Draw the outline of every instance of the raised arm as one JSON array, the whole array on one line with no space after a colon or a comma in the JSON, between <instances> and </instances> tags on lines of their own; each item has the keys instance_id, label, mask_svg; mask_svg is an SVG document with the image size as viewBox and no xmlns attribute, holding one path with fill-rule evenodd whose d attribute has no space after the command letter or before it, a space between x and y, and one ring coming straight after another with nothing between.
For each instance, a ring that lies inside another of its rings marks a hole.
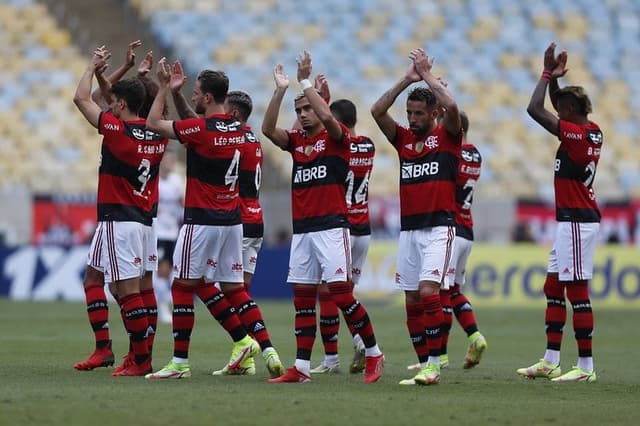
<instances>
[{"instance_id":1,"label":"raised arm","mask_svg":"<svg viewBox=\"0 0 640 426\"><path fill-rule=\"evenodd\" d=\"M96 103L110 105L112 101L108 92L108 90L112 84L120 80L135 64L135 49L143 44L139 39L129 43L127 50L124 63L107 77L103 73L99 73L98 84L99 82L99 88L92 95L92 97Z\"/></svg>"},{"instance_id":2,"label":"raised arm","mask_svg":"<svg viewBox=\"0 0 640 426\"><path fill-rule=\"evenodd\" d=\"M426 52L421 48L412 50L410 57L414 63L415 68L417 72L430 88L443 111L442 124L449 133L455 135L459 135L461 128L461 124L458 106L455 100L440 78L435 77L431 72L433 64L434 58L428 56Z\"/></svg>"},{"instance_id":3,"label":"raised arm","mask_svg":"<svg viewBox=\"0 0 640 426\"><path fill-rule=\"evenodd\" d=\"M159 90L150 109L146 124L147 128L167 138L173 139L177 139L173 126L173 121L162 119L166 101L166 97L169 91L169 84L171 76L169 66L169 65L164 57L157 63L157 76L159 84Z\"/></svg>"},{"instance_id":4,"label":"raised arm","mask_svg":"<svg viewBox=\"0 0 640 426\"><path fill-rule=\"evenodd\" d=\"M297 74L297 79L300 84L304 94L315 113L323 124L330 136L335 140L340 140L343 136L343 132L342 127L332 114L328 105L311 82L309 79L312 69L311 56L309 52L305 50L297 60L298 67Z\"/></svg>"},{"instance_id":5,"label":"raised arm","mask_svg":"<svg viewBox=\"0 0 640 426\"><path fill-rule=\"evenodd\" d=\"M182 92L182 88L186 80L183 68L180 62L177 59L172 66L171 76L169 86L176 109L181 119L190 118L194 118L198 116L194 110L191 107Z\"/></svg>"},{"instance_id":6,"label":"raised arm","mask_svg":"<svg viewBox=\"0 0 640 426\"><path fill-rule=\"evenodd\" d=\"M404 76L390 89L383 94L371 107L371 113L378 126L389 141L392 142L395 140L396 132L396 122L390 115L388 111L399 95L409 86L413 83L421 80L421 77L418 75L412 62Z\"/></svg>"},{"instance_id":7,"label":"raised arm","mask_svg":"<svg viewBox=\"0 0 640 426\"><path fill-rule=\"evenodd\" d=\"M556 115L546 109L544 105L545 96L550 80L560 77L567 73L566 64L567 56L566 52L562 52L553 62L547 59L549 54L554 55L555 43L551 43L545 52L544 70L532 94L527 110L529 115L549 132L554 135L558 136L558 127L559 121Z\"/></svg>"},{"instance_id":8,"label":"raised arm","mask_svg":"<svg viewBox=\"0 0 640 426\"><path fill-rule=\"evenodd\" d=\"M276 64L274 71L274 79L276 87L264 115L262 127L262 133L276 145L282 149L286 149L289 144L289 137L287 131L284 129L276 127L279 113L283 98L289 85L289 77L285 75L282 64Z\"/></svg>"},{"instance_id":9,"label":"raised arm","mask_svg":"<svg viewBox=\"0 0 640 426\"><path fill-rule=\"evenodd\" d=\"M110 54L103 47L95 50L89 63L82 77L78 84L73 100L76 106L91 125L98 129L100 114L102 110L99 105L94 102L91 96L92 79L97 69L103 68Z\"/></svg>"}]
</instances>

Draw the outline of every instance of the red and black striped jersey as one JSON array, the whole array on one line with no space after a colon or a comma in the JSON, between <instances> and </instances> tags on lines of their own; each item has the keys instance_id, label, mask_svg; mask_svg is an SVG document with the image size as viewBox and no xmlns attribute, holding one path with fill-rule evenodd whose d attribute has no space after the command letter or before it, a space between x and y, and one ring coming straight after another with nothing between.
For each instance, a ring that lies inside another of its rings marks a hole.
<instances>
[{"instance_id":1,"label":"red and black striped jersey","mask_svg":"<svg viewBox=\"0 0 640 426\"><path fill-rule=\"evenodd\" d=\"M244 130L245 132L245 143L241 145L240 174L239 180L240 184L240 188L241 214L243 226L243 236L246 237L258 238L263 237L264 231L263 216L259 198L259 192L261 184L261 178L263 159L263 153L260 141L255 135L250 127L246 126Z\"/></svg>"},{"instance_id":2,"label":"red and black striped jersey","mask_svg":"<svg viewBox=\"0 0 640 426\"><path fill-rule=\"evenodd\" d=\"M214 114L207 117L191 118L174 122L173 126L179 142L185 145L187 152L186 171L187 175L184 216L184 224L217 225L221 226L241 224L241 211L239 195L239 184L241 149L245 141L245 131L240 121L226 114Z\"/></svg>"},{"instance_id":3,"label":"red and black striped jersey","mask_svg":"<svg viewBox=\"0 0 640 426\"><path fill-rule=\"evenodd\" d=\"M456 203L457 207L456 216L456 236L460 236L466 239L473 241L473 221L471 208L473 200L473 194L475 185L480 176L482 160L480 153L473 144L463 144L461 148L461 152L456 183Z\"/></svg>"},{"instance_id":4,"label":"red and black striped jersey","mask_svg":"<svg viewBox=\"0 0 640 426\"><path fill-rule=\"evenodd\" d=\"M558 138L561 142L556 154L554 169L555 170L554 183L557 221L584 222L600 222L601 216L592 186L594 180L603 142L603 135L598 125L590 121L586 124L578 124L566 121L560 119L559 124Z\"/></svg>"},{"instance_id":5,"label":"red and black striped jersey","mask_svg":"<svg viewBox=\"0 0 640 426\"><path fill-rule=\"evenodd\" d=\"M345 188L345 181L348 173L350 150L348 139L348 129L343 126L343 138L339 140L333 140L325 129L314 137L309 137L304 130L296 130L288 131L289 137L289 144L286 149L293 156L292 183L292 207L293 229L294 234L306 233L335 228L348 228Z\"/></svg>"},{"instance_id":6,"label":"red and black striped jersey","mask_svg":"<svg viewBox=\"0 0 640 426\"><path fill-rule=\"evenodd\" d=\"M370 235L371 231L368 201L368 193L369 181L373 166L373 162L375 154L375 146L371 139L365 136L350 136L349 139L351 156L349 162L349 169L346 181L346 197L348 217L351 235Z\"/></svg>"},{"instance_id":7,"label":"red and black striped jersey","mask_svg":"<svg viewBox=\"0 0 640 426\"><path fill-rule=\"evenodd\" d=\"M132 221L150 225L157 212L158 198L158 185L159 165L167 146L168 140L160 135L145 129L146 121L142 119L131 121L124 121L116 117L110 112L102 112L99 117L98 132L103 135L99 173L97 201L98 221Z\"/></svg>"},{"instance_id":8,"label":"red and black striped jersey","mask_svg":"<svg viewBox=\"0 0 640 426\"><path fill-rule=\"evenodd\" d=\"M430 134L423 138L418 138L407 128L396 124L396 135L393 145L398 153L400 161L400 194L401 216L401 230L413 230L436 226L455 224L456 205L455 198L458 163L461 148L462 132L456 136L449 134L443 126L437 126Z\"/></svg>"}]
</instances>

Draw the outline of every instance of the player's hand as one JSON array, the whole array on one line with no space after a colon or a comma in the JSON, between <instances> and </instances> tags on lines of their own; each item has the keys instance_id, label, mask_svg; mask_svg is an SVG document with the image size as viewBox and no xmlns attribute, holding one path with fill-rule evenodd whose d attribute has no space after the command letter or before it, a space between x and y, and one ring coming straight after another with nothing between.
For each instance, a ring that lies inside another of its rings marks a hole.
<instances>
[{"instance_id":1,"label":"player's hand","mask_svg":"<svg viewBox=\"0 0 640 426\"><path fill-rule=\"evenodd\" d=\"M111 54L104 45L95 49L93 53L92 57L90 61L90 65L95 72L106 69L107 65L106 61L111 57Z\"/></svg>"},{"instance_id":2,"label":"player's hand","mask_svg":"<svg viewBox=\"0 0 640 426\"><path fill-rule=\"evenodd\" d=\"M136 40L130 43L129 44L126 53L125 64L130 68L134 66L135 64L135 49L143 44L140 40Z\"/></svg>"},{"instance_id":3,"label":"player's hand","mask_svg":"<svg viewBox=\"0 0 640 426\"><path fill-rule=\"evenodd\" d=\"M319 74L315 77L314 86L326 103L330 103L330 92L328 80L324 74Z\"/></svg>"},{"instance_id":4,"label":"player's hand","mask_svg":"<svg viewBox=\"0 0 640 426\"><path fill-rule=\"evenodd\" d=\"M277 88L287 88L289 85L289 80L288 76L284 73L284 68L282 64L278 64L275 66L274 73L274 80Z\"/></svg>"},{"instance_id":5,"label":"player's hand","mask_svg":"<svg viewBox=\"0 0 640 426\"><path fill-rule=\"evenodd\" d=\"M556 58L556 66L552 70L552 78L558 78L562 77L566 74L568 70L567 66L568 54L566 51L562 51Z\"/></svg>"},{"instance_id":6,"label":"player's hand","mask_svg":"<svg viewBox=\"0 0 640 426\"><path fill-rule=\"evenodd\" d=\"M297 79L299 82L305 79L309 79L312 69L312 64L310 52L305 50L297 57L296 61L298 66L297 75Z\"/></svg>"},{"instance_id":7,"label":"player's hand","mask_svg":"<svg viewBox=\"0 0 640 426\"><path fill-rule=\"evenodd\" d=\"M153 66L153 55L152 51L148 51L145 55L143 59L138 67L137 71L137 75L140 77L146 76L151 70Z\"/></svg>"},{"instance_id":8,"label":"player's hand","mask_svg":"<svg viewBox=\"0 0 640 426\"><path fill-rule=\"evenodd\" d=\"M157 68L157 76L159 83L163 86L168 86L171 78L170 68L165 56L158 61Z\"/></svg>"},{"instance_id":9,"label":"player's hand","mask_svg":"<svg viewBox=\"0 0 640 426\"><path fill-rule=\"evenodd\" d=\"M187 79L180 61L177 60L172 64L169 85L170 91L176 92L180 91Z\"/></svg>"},{"instance_id":10,"label":"player's hand","mask_svg":"<svg viewBox=\"0 0 640 426\"><path fill-rule=\"evenodd\" d=\"M557 62L555 52L556 45L553 41L547 48L544 53L544 60L543 62L544 66L544 70L548 70L550 71L557 67Z\"/></svg>"},{"instance_id":11,"label":"player's hand","mask_svg":"<svg viewBox=\"0 0 640 426\"><path fill-rule=\"evenodd\" d=\"M433 66L434 58L428 56L426 52L422 48L418 48L411 51L409 55L410 59L412 60L415 67L416 72L420 75L430 72Z\"/></svg>"}]
</instances>

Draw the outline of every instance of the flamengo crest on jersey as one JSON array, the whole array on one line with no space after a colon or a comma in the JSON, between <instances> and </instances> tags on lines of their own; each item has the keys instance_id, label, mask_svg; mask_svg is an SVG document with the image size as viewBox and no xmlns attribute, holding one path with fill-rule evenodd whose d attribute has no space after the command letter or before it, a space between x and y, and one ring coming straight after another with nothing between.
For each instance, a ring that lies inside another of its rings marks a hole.
<instances>
[{"instance_id":1,"label":"flamengo crest on jersey","mask_svg":"<svg viewBox=\"0 0 640 426\"><path fill-rule=\"evenodd\" d=\"M346 181L346 198L351 235L370 235L371 231L368 201L368 190L370 177L373 166L373 162L375 154L375 146L371 139L365 136L356 136L354 137L349 137L351 155L349 162L349 169Z\"/></svg>"},{"instance_id":2,"label":"flamengo crest on jersey","mask_svg":"<svg viewBox=\"0 0 640 426\"><path fill-rule=\"evenodd\" d=\"M554 169L554 183L556 206L556 221L584 222L599 222L601 217L594 192L592 187L603 141L603 135L598 125L590 121L583 125L561 120L560 119L558 137L561 142L556 154Z\"/></svg>"},{"instance_id":3,"label":"flamengo crest on jersey","mask_svg":"<svg viewBox=\"0 0 640 426\"><path fill-rule=\"evenodd\" d=\"M480 176L482 159L480 153L474 145L470 144L463 144L461 148L461 152L457 178L456 181L456 203L457 207L456 216L456 236L460 236L469 240L473 240L473 222L471 208L473 200L473 194L475 185Z\"/></svg>"},{"instance_id":4,"label":"flamengo crest on jersey","mask_svg":"<svg viewBox=\"0 0 640 426\"><path fill-rule=\"evenodd\" d=\"M288 131L289 143L287 149L293 157L292 184L292 207L293 229L294 234L304 233L336 228L348 227L347 216L347 208L345 198L345 182L348 171L350 152L350 147L347 138L348 130L345 126L341 125L343 132L342 140L334 141L325 128L317 135L310 138L304 130Z\"/></svg>"},{"instance_id":5,"label":"flamengo crest on jersey","mask_svg":"<svg viewBox=\"0 0 640 426\"><path fill-rule=\"evenodd\" d=\"M419 139L412 133L410 129L396 124L396 137L392 144L397 151L400 161L400 194L401 216L401 230L413 230L428 227L454 225L456 210L455 191L462 137L462 132L456 136L450 135L444 127L438 126L426 137Z\"/></svg>"},{"instance_id":6,"label":"flamengo crest on jersey","mask_svg":"<svg viewBox=\"0 0 640 426\"><path fill-rule=\"evenodd\" d=\"M214 114L207 117L190 118L173 122L174 130L180 143L184 144L187 149L187 175L184 218L184 224L216 225L220 226L241 224L239 192L239 175L241 150L245 140L245 131L240 121L226 114Z\"/></svg>"},{"instance_id":7,"label":"flamengo crest on jersey","mask_svg":"<svg viewBox=\"0 0 640 426\"><path fill-rule=\"evenodd\" d=\"M99 117L98 130L103 136L99 174L97 201L98 221L132 221L150 225L156 214L158 199L158 182L159 166L169 140L145 128L146 121L142 119L131 121L122 121L110 112L102 112Z\"/></svg>"},{"instance_id":8,"label":"flamengo crest on jersey","mask_svg":"<svg viewBox=\"0 0 640 426\"><path fill-rule=\"evenodd\" d=\"M244 128L245 134L245 143L242 145L239 176L240 188L241 214L243 226L243 237L258 238L263 237L264 232L263 215L259 199L259 192L261 184L261 178L263 159L263 153L260 141L248 126Z\"/></svg>"}]
</instances>

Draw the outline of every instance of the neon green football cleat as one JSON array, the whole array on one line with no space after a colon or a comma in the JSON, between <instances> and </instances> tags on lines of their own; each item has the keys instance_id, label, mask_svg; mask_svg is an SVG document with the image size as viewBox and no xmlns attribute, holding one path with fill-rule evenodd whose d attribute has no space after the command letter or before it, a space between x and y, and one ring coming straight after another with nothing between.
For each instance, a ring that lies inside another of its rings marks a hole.
<instances>
[{"instance_id":1,"label":"neon green football cleat","mask_svg":"<svg viewBox=\"0 0 640 426\"><path fill-rule=\"evenodd\" d=\"M413 379L417 384L424 385L428 385L437 384L440 380L440 366L436 364L428 362L426 366L420 370L420 371Z\"/></svg>"},{"instance_id":2,"label":"neon green football cleat","mask_svg":"<svg viewBox=\"0 0 640 426\"><path fill-rule=\"evenodd\" d=\"M469 338L470 344L468 348L464 359L463 366L464 369L469 369L475 367L480 361L483 354L487 347L487 342L483 335L478 332L474 332Z\"/></svg>"},{"instance_id":3,"label":"neon green football cleat","mask_svg":"<svg viewBox=\"0 0 640 426\"><path fill-rule=\"evenodd\" d=\"M160 370L154 373L150 373L145 375L145 379L176 379L187 378L191 377L190 367L188 363L179 363L172 361Z\"/></svg>"},{"instance_id":4,"label":"neon green football cleat","mask_svg":"<svg viewBox=\"0 0 640 426\"><path fill-rule=\"evenodd\" d=\"M537 377L552 379L557 377L561 375L561 369L559 364L557 365L552 364L541 358L540 361L536 363L531 366L518 369L517 372L520 375L532 379L539 378Z\"/></svg>"},{"instance_id":5,"label":"neon green football cleat","mask_svg":"<svg viewBox=\"0 0 640 426\"><path fill-rule=\"evenodd\" d=\"M226 367L232 370L237 369L247 358L252 357L256 355L260 352L260 348L257 342L248 335L242 339L234 343L231 356L229 362Z\"/></svg>"},{"instance_id":6,"label":"neon green football cleat","mask_svg":"<svg viewBox=\"0 0 640 426\"><path fill-rule=\"evenodd\" d=\"M595 371L590 371L584 370L576 366L574 366L570 371L558 377L552 379L553 382L572 382L577 381L592 382L596 382L596 375Z\"/></svg>"},{"instance_id":7,"label":"neon green football cleat","mask_svg":"<svg viewBox=\"0 0 640 426\"><path fill-rule=\"evenodd\" d=\"M263 356L266 366L270 374L271 378L275 378L279 377L285 373L285 370L283 365L276 350L272 347L265 349Z\"/></svg>"},{"instance_id":8,"label":"neon green football cleat","mask_svg":"<svg viewBox=\"0 0 640 426\"><path fill-rule=\"evenodd\" d=\"M239 367L235 369L230 369L227 364L222 369L211 372L215 376L228 375L245 375L250 376L256 374L255 362L253 357L249 357L242 362Z\"/></svg>"},{"instance_id":9,"label":"neon green football cleat","mask_svg":"<svg viewBox=\"0 0 640 426\"><path fill-rule=\"evenodd\" d=\"M350 366L349 370L351 374L355 374L363 372L365 368L365 347L363 343L359 342L358 346L354 346L354 352L352 360Z\"/></svg>"}]
</instances>

